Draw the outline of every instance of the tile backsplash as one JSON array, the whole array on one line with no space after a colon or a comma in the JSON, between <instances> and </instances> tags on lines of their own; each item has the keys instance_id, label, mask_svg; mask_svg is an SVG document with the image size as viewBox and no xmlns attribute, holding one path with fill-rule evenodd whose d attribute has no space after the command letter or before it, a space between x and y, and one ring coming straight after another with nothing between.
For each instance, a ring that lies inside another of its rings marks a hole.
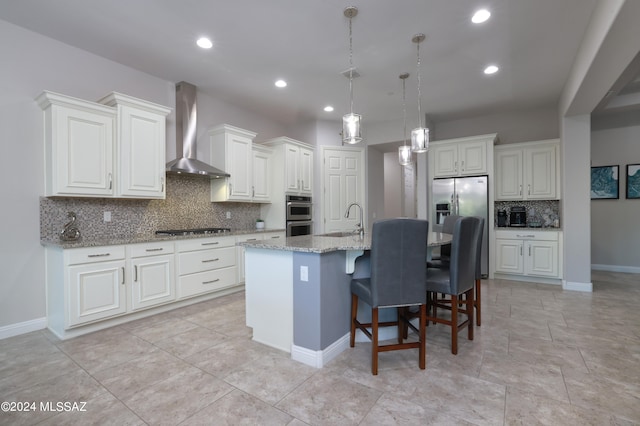
<instances>
[{"instance_id":1,"label":"tile backsplash","mask_svg":"<svg viewBox=\"0 0 640 426\"><path fill-rule=\"evenodd\" d=\"M561 226L560 215L560 200L532 200L530 201L498 201L494 203L496 217L494 218L494 222L497 226L497 212L500 210L506 210L508 217L511 207L516 206L524 206L527 213L527 222L537 221L541 222L542 227L553 227L555 219L558 219Z\"/></svg>"},{"instance_id":2,"label":"tile backsplash","mask_svg":"<svg viewBox=\"0 0 640 426\"><path fill-rule=\"evenodd\" d=\"M141 200L94 198L40 198L40 239L52 241L58 240L60 232L68 221L68 212L75 212L77 216L76 224L85 239L115 238L126 236L152 236L157 229L199 228L206 227L226 227L234 229L250 229L255 227L255 222L260 216L260 205L251 203L211 203L210 198L210 182L208 178L180 175L167 175L166 200ZM111 222L104 222L104 214L111 211ZM230 212L231 219L226 218L226 212Z\"/></svg>"}]
</instances>

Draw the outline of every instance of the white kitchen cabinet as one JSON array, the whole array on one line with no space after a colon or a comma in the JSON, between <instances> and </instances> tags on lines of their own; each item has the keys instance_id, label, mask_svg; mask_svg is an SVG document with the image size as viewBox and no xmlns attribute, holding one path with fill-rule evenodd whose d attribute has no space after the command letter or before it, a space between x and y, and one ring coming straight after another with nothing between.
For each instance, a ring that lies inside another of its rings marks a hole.
<instances>
[{"instance_id":1,"label":"white kitchen cabinet","mask_svg":"<svg viewBox=\"0 0 640 426\"><path fill-rule=\"evenodd\" d=\"M44 111L45 157L45 196L111 197L115 194L114 183L114 125L117 111L111 107L46 91L35 100Z\"/></svg>"},{"instance_id":2,"label":"white kitchen cabinet","mask_svg":"<svg viewBox=\"0 0 640 426\"><path fill-rule=\"evenodd\" d=\"M211 179L211 201L216 202L232 201L251 202L253 197L253 189L252 146L256 133L225 124L209 129L210 153L210 164L215 167L221 169L231 175L228 179Z\"/></svg>"},{"instance_id":3,"label":"white kitchen cabinet","mask_svg":"<svg viewBox=\"0 0 640 426\"><path fill-rule=\"evenodd\" d=\"M559 141L557 139L537 142L531 142L499 146L495 146L495 163L496 171L495 186L496 200L547 200L560 199L559 174Z\"/></svg>"},{"instance_id":4,"label":"white kitchen cabinet","mask_svg":"<svg viewBox=\"0 0 640 426\"><path fill-rule=\"evenodd\" d=\"M492 148L495 135L486 135L481 137L465 138L443 141L432 142L429 149L430 155L433 159L433 178L450 177L487 174L487 154Z\"/></svg>"},{"instance_id":5,"label":"white kitchen cabinet","mask_svg":"<svg viewBox=\"0 0 640 426\"><path fill-rule=\"evenodd\" d=\"M129 310L135 311L170 302L175 299L175 282L174 278L175 270L174 246L173 242L158 242L132 245L127 247L128 251L129 265L128 269L131 295Z\"/></svg>"},{"instance_id":6,"label":"white kitchen cabinet","mask_svg":"<svg viewBox=\"0 0 640 426\"><path fill-rule=\"evenodd\" d=\"M146 198L165 199L166 137L166 116L171 112L169 108L122 94L113 92L97 102L116 108L117 112L116 127L117 179L116 196L124 198Z\"/></svg>"},{"instance_id":7,"label":"white kitchen cabinet","mask_svg":"<svg viewBox=\"0 0 640 426\"><path fill-rule=\"evenodd\" d=\"M266 231L258 233L247 234L236 237L236 243L251 241L272 240L284 240L286 237L285 232L273 232ZM244 258L245 254L245 250L243 246L237 246L237 267L238 277L237 281L240 283L244 283L245 279L245 263Z\"/></svg>"},{"instance_id":8,"label":"white kitchen cabinet","mask_svg":"<svg viewBox=\"0 0 640 426\"><path fill-rule=\"evenodd\" d=\"M187 240L176 242L178 267L177 298L182 299L219 290L237 285L237 274L236 259L237 255L234 236L219 237Z\"/></svg>"},{"instance_id":9,"label":"white kitchen cabinet","mask_svg":"<svg viewBox=\"0 0 640 426\"><path fill-rule=\"evenodd\" d=\"M67 328L125 314L127 310L126 296L127 292L125 274L125 246L112 246L108 247L85 248L68 250L64 251L64 271L65 277L58 290L64 299L62 305L55 308L63 311L57 313L64 317L63 327Z\"/></svg>"},{"instance_id":10,"label":"white kitchen cabinet","mask_svg":"<svg viewBox=\"0 0 640 426\"><path fill-rule=\"evenodd\" d=\"M286 137L279 137L266 142L263 144L273 148L274 156L273 190L277 193L285 193L291 195L299 195L312 196L313 192L313 165L314 151L312 146L296 140Z\"/></svg>"},{"instance_id":11,"label":"white kitchen cabinet","mask_svg":"<svg viewBox=\"0 0 640 426\"><path fill-rule=\"evenodd\" d=\"M526 276L552 278L561 278L561 263L560 258L561 240L559 231L532 231L528 230L516 231L508 231L500 230L495 232L496 240L495 245L496 249L495 268L496 273L510 274Z\"/></svg>"},{"instance_id":12,"label":"white kitchen cabinet","mask_svg":"<svg viewBox=\"0 0 640 426\"><path fill-rule=\"evenodd\" d=\"M254 144L252 148L252 202L271 203L271 180L271 176L273 172L271 161L272 154L271 149Z\"/></svg>"}]
</instances>

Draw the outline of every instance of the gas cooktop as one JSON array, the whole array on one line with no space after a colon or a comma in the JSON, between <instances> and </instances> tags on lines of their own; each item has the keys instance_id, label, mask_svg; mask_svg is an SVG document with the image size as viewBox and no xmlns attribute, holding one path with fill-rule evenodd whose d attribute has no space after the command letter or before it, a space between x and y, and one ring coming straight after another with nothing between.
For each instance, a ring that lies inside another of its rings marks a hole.
<instances>
[{"instance_id":1,"label":"gas cooktop","mask_svg":"<svg viewBox=\"0 0 640 426\"><path fill-rule=\"evenodd\" d=\"M214 227L210 228L199 228L189 229L167 230L159 230L155 232L156 235L161 236L175 236L188 235L211 234L216 234L227 233L231 231L230 228L223 228Z\"/></svg>"}]
</instances>

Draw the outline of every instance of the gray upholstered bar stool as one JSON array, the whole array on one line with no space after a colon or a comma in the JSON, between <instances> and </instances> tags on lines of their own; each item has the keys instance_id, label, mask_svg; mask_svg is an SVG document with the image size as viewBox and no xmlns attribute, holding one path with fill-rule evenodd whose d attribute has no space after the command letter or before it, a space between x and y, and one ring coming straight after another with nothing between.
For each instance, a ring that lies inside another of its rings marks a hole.
<instances>
[{"instance_id":1,"label":"gray upholstered bar stool","mask_svg":"<svg viewBox=\"0 0 640 426\"><path fill-rule=\"evenodd\" d=\"M378 352L415 348L419 348L419 368L424 370L426 355L425 335L426 323L426 264L428 229L428 221L405 218L394 219L381 220L373 224L370 257L370 276L365 278L354 278L351 282L352 303L351 312L350 346L354 348L356 328L360 329L372 342L372 374L376 375L378 371ZM378 339L378 328L388 326L396 326L398 330L397 343L380 345ZM359 299L371 306L371 323L361 323L357 318ZM379 308L397 308L397 321L378 322ZM407 306L418 306L420 321L417 329L404 314ZM406 323L420 337L417 342L403 342L403 329Z\"/></svg>"}]
</instances>

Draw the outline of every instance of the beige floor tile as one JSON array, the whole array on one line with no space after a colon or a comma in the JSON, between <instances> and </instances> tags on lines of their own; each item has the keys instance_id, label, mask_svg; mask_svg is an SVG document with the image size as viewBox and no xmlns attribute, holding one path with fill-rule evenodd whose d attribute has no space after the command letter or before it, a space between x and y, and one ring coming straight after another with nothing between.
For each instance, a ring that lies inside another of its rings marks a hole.
<instances>
[{"instance_id":1,"label":"beige floor tile","mask_svg":"<svg viewBox=\"0 0 640 426\"><path fill-rule=\"evenodd\" d=\"M4 369L4 374L0 379L0 397L20 391L51 380L67 374L71 374L81 370L76 363L63 353L59 352L55 352L45 359L37 359L33 362L26 364L19 363L12 368Z\"/></svg>"},{"instance_id":2,"label":"beige floor tile","mask_svg":"<svg viewBox=\"0 0 640 426\"><path fill-rule=\"evenodd\" d=\"M196 368L192 368L184 372L177 374L143 389L131 396L123 399L124 403L147 423L155 425L176 425L188 418L233 390L228 384Z\"/></svg>"},{"instance_id":3,"label":"beige floor tile","mask_svg":"<svg viewBox=\"0 0 640 426\"><path fill-rule=\"evenodd\" d=\"M224 425L233 426L242 424L247 425L275 426L291 424L293 418L288 414L267 404L259 399L238 390L235 390L214 402L180 424L182 426L195 426Z\"/></svg>"},{"instance_id":4,"label":"beige floor tile","mask_svg":"<svg viewBox=\"0 0 640 426\"><path fill-rule=\"evenodd\" d=\"M331 372L315 374L286 396L283 400L276 404L276 407L307 423L315 425L357 425L362 420L382 394L382 392L359 384Z\"/></svg>"},{"instance_id":5,"label":"beige floor tile","mask_svg":"<svg viewBox=\"0 0 640 426\"><path fill-rule=\"evenodd\" d=\"M132 334L145 340L145 341L153 343L176 335L188 331L197 327L197 325L179 318L168 318L162 321L144 327L140 326L129 330Z\"/></svg>"},{"instance_id":6,"label":"beige floor tile","mask_svg":"<svg viewBox=\"0 0 640 426\"><path fill-rule=\"evenodd\" d=\"M108 425L119 426L141 426L145 425L144 421L111 394L105 393L87 401L83 411L72 411L62 412L53 416L38 424L40 426L92 425L97 425L104 426Z\"/></svg>"},{"instance_id":7,"label":"beige floor tile","mask_svg":"<svg viewBox=\"0 0 640 426\"><path fill-rule=\"evenodd\" d=\"M215 346L228 340L229 337L196 325L195 327L176 335L155 342L154 344L160 348L178 357L183 359L209 348Z\"/></svg>"},{"instance_id":8,"label":"beige floor tile","mask_svg":"<svg viewBox=\"0 0 640 426\"><path fill-rule=\"evenodd\" d=\"M547 364L559 367L569 367L575 369L580 369L587 374L588 370L580 350L576 347L561 344L541 339L529 338L523 338L516 335L510 336L509 351L509 355L511 359L532 364L543 365Z\"/></svg>"}]
</instances>

